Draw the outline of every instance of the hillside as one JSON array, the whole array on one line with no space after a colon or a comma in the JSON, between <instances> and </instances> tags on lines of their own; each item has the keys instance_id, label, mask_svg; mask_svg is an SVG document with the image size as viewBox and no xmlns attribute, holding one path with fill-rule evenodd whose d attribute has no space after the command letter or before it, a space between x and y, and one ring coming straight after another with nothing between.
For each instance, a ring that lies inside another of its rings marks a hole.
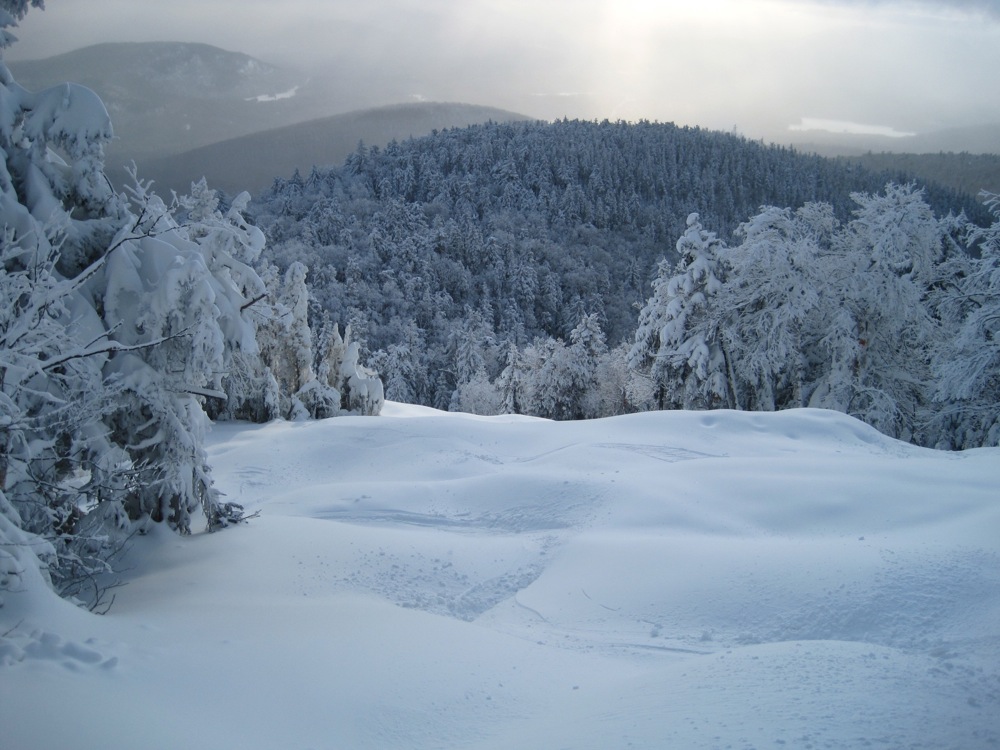
<instances>
[{"instance_id":1,"label":"hillside","mask_svg":"<svg viewBox=\"0 0 1000 750\"><path fill-rule=\"evenodd\" d=\"M305 747L446 750L662 748L954 748L986 750L1000 744L1000 634L995 613L1000 605L999 448L944 454L894 442L844 415L808 409L775 414L663 412L572 424L512 417L486 419L389 404L381 417L214 427L210 452L216 480L227 497L262 515L248 524L212 535L175 536L157 528L133 541L111 611L100 618L40 590L7 594L0 612L0 718L6 747L129 750L140 747L264 750Z\"/></svg>"},{"instance_id":2,"label":"hillside","mask_svg":"<svg viewBox=\"0 0 1000 750\"><path fill-rule=\"evenodd\" d=\"M523 115L484 106L436 103L406 103L343 113L331 91L332 81L271 65L248 55L201 44L162 42L154 43L106 43L41 60L11 62L10 67L20 84L33 91L72 80L97 92L111 115L116 138L107 148L107 174L119 186L126 180L125 166L136 160L141 178L154 180L162 193L189 191L191 182L206 176L211 187L230 193L262 190L278 177L289 178L296 169L307 173L313 166L339 165L360 141L381 147L392 140L426 135L434 130L485 122L529 119Z\"/></svg>"},{"instance_id":3,"label":"hillside","mask_svg":"<svg viewBox=\"0 0 1000 750\"><path fill-rule=\"evenodd\" d=\"M860 156L869 152L880 153L915 154L962 153L1000 155L1000 122L982 125L933 131L903 137L815 130L787 131L774 135L775 142L787 143L804 152L815 153L826 156Z\"/></svg>"},{"instance_id":4,"label":"hillside","mask_svg":"<svg viewBox=\"0 0 1000 750\"><path fill-rule=\"evenodd\" d=\"M398 104L345 112L345 76L327 71L321 75L275 66L248 55L201 44L166 42L100 44L42 60L9 62L17 81L33 91L68 81L78 82L98 92L112 116L116 137L107 149L109 174L116 182L124 181L124 166L137 160L141 175L155 180L165 190L186 191L191 180L206 175L211 185L231 193L246 189L256 192L297 169L306 173L314 166L339 164L360 139L374 146L444 128L495 120L532 119L526 116L479 106ZM925 154L952 152L995 154L1000 152L1000 126L983 126L898 138L809 131L780 133L775 138L806 154L861 157L865 154L902 151ZM996 182L996 168L975 158L955 159L944 169L910 158L898 166L885 158L871 168L888 169L974 193ZM348 98L357 105L357 91ZM378 95L366 97L377 105ZM282 130L297 123L302 128Z\"/></svg>"},{"instance_id":5,"label":"hillside","mask_svg":"<svg viewBox=\"0 0 1000 750\"><path fill-rule=\"evenodd\" d=\"M391 141L426 135L435 130L489 122L506 122L529 119L522 115L494 108L454 103L414 103L381 107L340 114L230 139L179 154L146 160L140 166L141 175L155 180L159 189L186 192L192 182L206 176L209 186L232 194L244 190L257 193L269 186L277 178L290 178L295 170L307 175L314 166L324 167L339 166L362 140L367 146L384 146Z\"/></svg>"},{"instance_id":6,"label":"hillside","mask_svg":"<svg viewBox=\"0 0 1000 750\"><path fill-rule=\"evenodd\" d=\"M845 161L876 171L894 171L911 175L916 178L934 182L975 196L982 190L1000 194L1000 154L940 153L917 154L880 152L840 158Z\"/></svg>"},{"instance_id":7,"label":"hillside","mask_svg":"<svg viewBox=\"0 0 1000 750\"><path fill-rule=\"evenodd\" d=\"M104 43L43 60L10 62L9 66L18 82L30 90L38 90L70 80L92 89L103 99L114 124L116 139L108 148L108 164L116 166L134 159L140 162L155 156L171 154L245 134L334 113L337 105L328 101L304 73L282 69L242 53L231 52L203 44L166 42L146 43Z\"/></svg>"},{"instance_id":8,"label":"hillside","mask_svg":"<svg viewBox=\"0 0 1000 750\"><path fill-rule=\"evenodd\" d=\"M688 214L699 213L703 226L729 242L735 229L766 205L797 207L809 202L830 202L839 221L847 221L856 207L851 192L878 193L893 176L715 132L666 124L562 122L494 124L452 130L379 149L357 149L343 166L279 181L250 207L270 242L265 256L282 269L299 260L312 270L310 283L317 310L342 326L349 324L385 379L390 397L447 409L462 378L474 375L480 366L492 381L505 368L512 343L521 347L539 338L568 339L585 314L596 316L611 348L634 337L637 311L645 303L660 259L676 260L675 244L685 231ZM988 218L973 197L927 184L927 201L940 215L966 210L973 219Z\"/></svg>"}]
</instances>

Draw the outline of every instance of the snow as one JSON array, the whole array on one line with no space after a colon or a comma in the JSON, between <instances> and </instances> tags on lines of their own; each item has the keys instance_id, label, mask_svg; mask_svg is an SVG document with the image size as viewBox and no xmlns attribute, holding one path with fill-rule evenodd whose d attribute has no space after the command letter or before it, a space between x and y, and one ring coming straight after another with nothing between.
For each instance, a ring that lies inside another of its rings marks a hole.
<instances>
[{"instance_id":1,"label":"snow","mask_svg":"<svg viewBox=\"0 0 1000 750\"><path fill-rule=\"evenodd\" d=\"M160 527L134 541L111 612L101 618L34 590L7 596L0 613L0 725L9 748L682 748L988 748L1000 745L1000 449L939 453L895 441L846 416L816 409L775 413L659 412L583 422L450 414L389 402L378 417L213 426L210 454L218 487L261 517L224 532L180 537Z\"/></svg>"},{"instance_id":2,"label":"snow","mask_svg":"<svg viewBox=\"0 0 1000 750\"><path fill-rule=\"evenodd\" d=\"M291 89L275 94L264 94L246 98L246 101L261 102L265 102L276 101L293 98L297 94L300 87L299 85L295 85Z\"/></svg>"}]
</instances>

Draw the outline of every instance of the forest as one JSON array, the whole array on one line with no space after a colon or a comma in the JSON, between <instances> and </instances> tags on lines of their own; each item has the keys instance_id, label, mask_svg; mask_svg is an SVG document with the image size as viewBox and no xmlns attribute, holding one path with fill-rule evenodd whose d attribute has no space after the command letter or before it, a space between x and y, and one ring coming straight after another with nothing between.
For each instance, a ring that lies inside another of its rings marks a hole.
<instances>
[{"instance_id":1,"label":"forest","mask_svg":"<svg viewBox=\"0 0 1000 750\"><path fill-rule=\"evenodd\" d=\"M300 262L309 268L310 314L319 330L332 323L348 326L395 400L486 414L517 412L559 419L589 418L659 408L729 408L762 410L818 405L852 414L893 436L934 447L961 448L996 443L995 254L997 238L996 199L981 200L934 184L900 184L897 176L716 132L658 123L564 122L492 124L443 131L380 149L360 146L343 166L278 181L248 209L268 238L266 257L281 269Z\"/></svg>"}]
</instances>

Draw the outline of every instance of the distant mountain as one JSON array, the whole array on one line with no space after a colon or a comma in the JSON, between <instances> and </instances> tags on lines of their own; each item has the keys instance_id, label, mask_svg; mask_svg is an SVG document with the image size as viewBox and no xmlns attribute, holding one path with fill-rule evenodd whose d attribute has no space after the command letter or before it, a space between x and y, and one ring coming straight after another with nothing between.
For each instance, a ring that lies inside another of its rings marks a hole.
<instances>
[{"instance_id":1,"label":"distant mountain","mask_svg":"<svg viewBox=\"0 0 1000 750\"><path fill-rule=\"evenodd\" d=\"M100 95L112 116L116 138L107 151L108 173L122 181L124 166L134 160L140 165L140 175L156 179L162 188L185 190L191 180L206 174L211 183L230 192L245 189L257 192L274 178L317 165L338 164L360 139L371 146L429 133L434 129L495 121L530 119L513 113L465 105L417 104L344 112L345 83L278 67L244 54L202 44L154 42L99 44L43 60L7 62L19 83L34 91L70 80L90 87ZM936 154L951 152L967 154L1000 154L1000 123L900 138L815 131L788 131L775 136L775 142L790 144L798 151L830 156L858 156L889 153ZM988 163L951 160L946 167L930 167L930 160L910 160L903 166L882 157L877 169L901 170L967 190L1000 189ZM301 123L301 129L277 130ZM260 134L243 142L240 137Z\"/></svg>"},{"instance_id":2,"label":"distant mountain","mask_svg":"<svg viewBox=\"0 0 1000 750\"><path fill-rule=\"evenodd\" d=\"M435 130L492 122L509 122L530 120L526 116L495 108L453 103L414 103L373 108L319 119L231 139L160 159L152 159L139 165L141 176L154 180L159 192L186 192L192 182L206 176L210 187L232 193L244 190L257 193L271 185L275 178L289 178L297 169L306 174L314 167L340 166L361 141L368 146L383 146L394 140L403 140L430 134Z\"/></svg>"},{"instance_id":3,"label":"distant mountain","mask_svg":"<svg viewBox=\"0 0 1000 750\"><path fill-rule=\"evenodd\" d=\"M868 152L881 153L935 154L939 153L1000 154L1000 122L983 125L929 132L906 137L891 137L882 135L829 132L817 130L803 131L791 131L776 137L774 141L789 144L798 150L828 156L859 156Z\"/></svg>"},{"instance_id":4,"label":"distant mountain","mask_svg":"<svg viewBox=\"0 0 1000 750\"><path fill-rule=\"evenodd\" d=\"M257 192L278 177L290 177L296 168L307 171L314 165L338 165L362 140L369 145L384 145L389 141L428 134L434 130L493 121L525 120L525 116L493 108L459 104L411 103L344 113L338 109L331 82L314 79L298 71L282 69L252 57L203 44L158 42L100 44L42 60L9 62L16 81L33 91L72 80L98 92L112 117L116 138L107 150L107 173L118 183L125 181L124 166L136 160L142 177L155 180L161 192L188 190L191 181L206 175L211 186L235 193L245 189Z\"/></svg>"},{"instance_id":5,"label":"distant mountain","mask_svg":"<svg viewBox=\"0 0 1000 750\"><path fill-rule=\"evenodd\" d=\"M336 107L303 73L285 70L249 56L202 44L162 42L154 43L111 43L96 45L42 60L8 62L16 81L32 91L70 81L88 86L101 96L111 115L117 139L108 150L108 166L176 153L237 136L335 113Z\"/></svg>"},{"instance_id":6,"label":"distant mountain","mask_svg":"<svg viewBox=\"0 0 1000 750\"><path fill-rule=\"evenodd\" d=\"M904 154L896 153L868 153L860 156L840 157L841 160L855 163L869 170L880 172L897 172L919 179L937 183L975 196L983 190L1000 194L1000 154L942 153Z\"/></svg>"}]
</instances>

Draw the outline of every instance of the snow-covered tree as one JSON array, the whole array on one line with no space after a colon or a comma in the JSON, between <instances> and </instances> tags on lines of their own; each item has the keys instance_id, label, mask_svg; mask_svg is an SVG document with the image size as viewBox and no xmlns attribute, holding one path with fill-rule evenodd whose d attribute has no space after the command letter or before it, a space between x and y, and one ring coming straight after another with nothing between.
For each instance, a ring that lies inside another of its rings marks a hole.
<instances>
[{"instance_id":1,"label":"snow-covered tree","mask_svg":"<svg viewBox=\"0 0 1000 750\"><path fill-rule=\"evenodd\" d=\"M571 333L569 345L558 339L539 339L511 361L499 381L501 389L505 389L508 397L512 396L511 387L516 384L516 399L524 413L559 420L573 420L601 416L601 393L598 378L601 362L608 352L603 332L595 315L584 315Z\"/></svg>"},{"instance_id":2,"label":"snow-covered tree","mask_svg":"<svg viewBox=\"0 0 1000 750\"><path fill-rule=\"evenodd\" d=\"M819 242L808 222L789 209L765 207L760 213L740 226L737 233L742 243L724 252L728 281L719 297L721 336L733 375L733 386L741 409L768 410L805 405L807 390L807 357L811 322L819 307L822 271Z\"/></svg>"},{"instance_id":3,"label":"snow-covered tree","mask_svg":"<svg viewBox=\"0 0 1000 750\"><path fill-rule=\"evenodd\" d=\"M515 342L509 342L505 366L496 381L496 387L498 391L501 404L501 413L512 414L525 413L523 409L525 369L522 354Z\"/></svg>"},{"instance_id":4,"label":"snow-covered tree","mask_svg":"<svg viewBox=\"0 0 1000 750\"><path fill-rule=\"evenodd\" d=\"M602 400L603 392L601 386L600 376L606 373L600 368L608 354L606 338L596 314L585 314L570 335L569 364L572 369L572 396L574 403L572 410L574 419L604 417Z\"/></svg>"},{"instance_id":5,"label":"snow-covered tree","mask_svg":"<svg viewBox=\"0 0 1000 750\"><path fill-rule=\"evenodd\" d=\"M1000 445L1000 301L1000 194L984 193L983 198L996 217L988 228L971 227L969 241L978 245L979 257L959 256L960 273L955 273L953 282L938 292L940 305L953 311L952 326L941 340L933 355L934 392L933 399L941 411L934 420L937 446L956 449Z\"/></svg>"},{"instance_id":6,"label":"snow-covered tree","mask_svg":"<svg viewBox=\"0 0 1000 750\"><path fill-rule=\"evenodd\" d=\"M965 446L991 439L996 414L989 399L978 401L972 392L991 392L996 361L991 344L996 317L991 286L995 276L990 253L993 229L975 229L970 236L983 247L980 261L966 254L957 241L964 219L937 219L916 187L888 184L880 194L854 193L856 209L849 223L838 223L830 204L809 203L796 210L767 206L737 229L738 244L692 261L705 236L695 217L685 236L687 251L673 275L662 263L652 296L642 311L629 361L632 368L647 368L661 401L672 397L674 405L695 408L730 403L738 409L772 410L806 405L841 410L865 421L890 435L927 444ZM943 405L933 414L931 395ZM945 246L950 247L948 263L942 263Z\"/></svg>"},{"instance_id":7,"label":"snow-covered tree","mask_svg":"<svg viewBox=\"0 0 1000 750\"><path fill-rule=\"evenodd\" d=\"M876 427L884 433L904 439L922 441L919 431L924 420L923 410L930 399L927 385L931 380L930 361L940 330L930 311L928 301L934 266L942 254L943 230L917 188L889 184L882 194L853 194L858 207L853 220L836 236L833 244L839 260L834 290L842 299L856 332L857 347L851 367L850 401L844 410Z\"/></svg>"},{"instance_id":8,"label":"snow-covered tree","mask_svg":"<svg viewBox=\"0 0 1000 750\"><path fill-rule=\"evenodd\" d=\"M448 347L451 354L451 362L450 373L455 381L455 390L452 395L452 402L457 409L459 388L474 380L482 381L484 377L489 378L495 366L495 341L492 334L491 325L481 310L466 307L464 320L450 334Z\"/></svg>"},{"instance_id":9,"label":"snow-covered tree","mask_svg":"<svg viewBox=\"0 0 1000 750\"><path fill-rule=\"evenodd\" d=\"M334 325L325 339L316 379L317 385L308 387L323 391L331 400L324 413L313 415L322 417L343 415L374 416L380 413L384 400L383 384L376 372L360 364L360 348L357 342L351 341L351 330L349 325L342 338L338 326Z\"/></svg>"},{"instance_id":10,"label":"snow-covered tree","mask_svg":"<svg viewBox=\"0 0 1000 750\"><path fill-rule=\"evenodd\" d=\"M113 447L99 421L116 400L117 388L106 388L102 370L112 348L104 342L101 321L69 281L61 278L55 269L58 239L36 223L34 235L20 235L10 224L5 225L0 258L0 395L0 587L17 584L23 576L51 575L54 586L65 590L82 576L103 569L102 558L114 543L107 532L99 530L85 539L80 535L81 497L121 499L129 478L120 470L124 452ZM82 333L91 346L80 346Z\"/></svg>"},{"instance_id":11,"label":"snow-covered tree","mask_svg":"<svg viewBox=\"0 0 1000 750\"><path fill-rule=\"evenodd\" d=\"M111 135L110 119L98 98L83 87L67 85L32 94L18 85L0 58L0 280L0 589L15 589L27 580L50 579L60 589L72 586L71 578L100 571L109 536L99 530L86 542L80 536L81 498L116 494L128 481L117 463L123 452L114 450L100 422L116 395L106 387L102 369L119 346L109 341L100 318L81 287L86 279L66 277L91 261L114 232L123 207L108 188L100 170L103 146ZM8 29L23 17L29 6L41 7L41 2L0 2L0 52L15 39Z\"/></svg>"},{"instance_id":12,"label":"snow-covered tree","mask_svg":"<svg viewBox=\"0 0 1000 750\"><path fill-rule=\"evenodd\" d=\"M115 194L103 171L103 149L113 134L108 113L100 99L86 88L67 83L35 94L18 86L0 59L0 329L0 587L16 585L34 570L68 594L105 568L107 558L136 522L161 521L186 534L200 516L211 530L239 518L240 507L222 501L213 485L203 441L208 422L206 406L218 413L231 391L239 403L274 403L279 385L262 360L257 338L256 305L265 299L265 286L252 267L263 245L263 235L241 216L249 196L239 196L223 214L214 193L201 183L169 207L138 178L126 194ZM381 383L357 364L357 348L342 342L334 379L351 383L343 392L352 409L376 414L381 403ZM0 0L0 49L11 42L8 29L33 3ZM311 380L311 359L292 358L298 382ZM300 349L308 343L305 333L295 328L287 341ZM298 297L289 307L296 322L305 320ZM297 276L287 286L300 293Z\"/></svg>"},{"instance_id":13,"label":"snow-covered tree","mask_svg":"<svg viewBox=\"0 0 1000 750\"><path fill-rule=\"evenodd\" d=\"M569 406L565 396L572 384L563 379L568 372L565 364L567 357L565 344L562 340L548 338L537 340L525 348L522 358L525 373L520 401L525 414L555 419L567 417Z\"/></svg>"},{"instance_id":14,"label":"snow-covered tree","mask_svg":"<svg viewBox=\"0 0 1000 750\"><path fill-rule=\"evenodd\" d=\"M595 383L587 397L588 413L594 417L605 417L655 409L650 379L640 375L628 365L628 355L632 345L623 343L598 357L595 367Z\"/></svg>"},{"instance_id":15,"label":"snow-covered tree","mask_svg":"<svg viewBox=\"0 0 1000 750\"><path fill-rule=\"evenodd\" d=\"M718 255L725 245L711 232L702 227L698 214L690 214L687 220L687 229L675 245L680 258L673 270L666 261L661 261L653 287L653 294L640 312L638 326L628 360L632 368L649 374L654 384L655 399L658 408L697 408L717 406L729 403L727 383L726 360L717 332L717 318L709 309L722 286Z\"/></svg>"},{"instance_id":16,"label":"snow-covered tree","mask_svg":"<svg viewBox=\"0 0 1000 750\"><path fill-rule=\"evenodd\" d=\"M455 394L454 405L456 411L489 416L504 413L502 397L498 386L490 381L484 370L480 370L468 381L460 385Z\"/></svg>"}]
</instances>

